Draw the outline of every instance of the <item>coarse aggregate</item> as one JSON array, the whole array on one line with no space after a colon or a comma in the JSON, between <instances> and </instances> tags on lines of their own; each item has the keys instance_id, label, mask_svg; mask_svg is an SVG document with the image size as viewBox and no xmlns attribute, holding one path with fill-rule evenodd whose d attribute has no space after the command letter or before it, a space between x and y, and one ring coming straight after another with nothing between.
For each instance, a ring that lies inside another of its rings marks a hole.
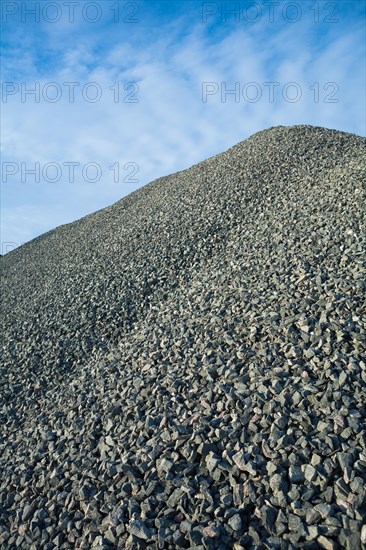
<instances>
[{"instance_id":1,"label":"coarse aggregate","mask_svg":"<svg viewBox=\"0 0 366 550\"><path fill-rule=\"evenodd\" d=\"M183 171L156 180L109 207L47 233L0 258L1 269L0 488L0 547L6 549L219 549L366 549L366 214L366 140L360 136L323 128L303 125L265 129L224 152Z\"/></svg>"}]
</instances>

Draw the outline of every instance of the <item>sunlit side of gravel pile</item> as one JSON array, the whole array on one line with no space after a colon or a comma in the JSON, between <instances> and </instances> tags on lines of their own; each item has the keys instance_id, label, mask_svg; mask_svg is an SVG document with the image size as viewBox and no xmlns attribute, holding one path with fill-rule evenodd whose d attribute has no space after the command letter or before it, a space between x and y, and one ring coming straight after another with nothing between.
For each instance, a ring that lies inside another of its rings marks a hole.
<instances>
[{"instance_id":1,"label":"sunlit side of gravel pile","mask_svg":"<svg viewBox=\"0 0 366 550\"><path fill-rule=\"evenodd\" d=\"M47 233L1 258L2 328L0 479L0 547L6 549L128 548L175 549L366 549L366 484L365 222L366 140L357 136L313 126L275 127L259 133L221 154L183 171L155 181L108 208Z\"/></svg>"}]
</instances>

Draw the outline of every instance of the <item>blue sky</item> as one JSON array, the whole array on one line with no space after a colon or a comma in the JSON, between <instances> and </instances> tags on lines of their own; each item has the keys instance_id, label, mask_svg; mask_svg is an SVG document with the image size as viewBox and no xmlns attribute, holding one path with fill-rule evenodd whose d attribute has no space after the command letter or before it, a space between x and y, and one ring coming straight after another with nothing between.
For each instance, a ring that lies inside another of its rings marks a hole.
<instances>
[{"instance_id":1,"label":"blue sky","mask_svg":"<svg viewBox=\"0 0 366 550\"><path fill-rule=\"evenodd\" d=\"M3 53L1 110L2 114L1 247L4 253L46 231L109 205L155 178L183 169L226 149L256 132L275 125L312 124L365 135L365 4L364 0L318 1L271 1L203 2L195 0L171 1L67 0L13 1L2 0L2 45Z\"/></svg>"}]
</instances>

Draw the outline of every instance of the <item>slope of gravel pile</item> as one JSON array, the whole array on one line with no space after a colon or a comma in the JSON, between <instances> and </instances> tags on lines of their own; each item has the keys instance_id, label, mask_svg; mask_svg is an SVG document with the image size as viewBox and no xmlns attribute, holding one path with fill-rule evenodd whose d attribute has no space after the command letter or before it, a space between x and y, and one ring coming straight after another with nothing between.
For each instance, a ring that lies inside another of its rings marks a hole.
<instances>
[{"instance_id":1,"label":"slope of gravel pile","mask_svg":"<svg viewBox=\"0 0 366 550\"><path fill-rule=\"evenodd\" d=\"M73 548L320 549L361 549L366 545L366 495L365 222L366 140L360 137L315 126L276 127L259 133L221 154L183 171L155 181L108 208L43 235L2 258L2 329L0 479L0 548L64 549Z\"/></svg>"}]
</instances>

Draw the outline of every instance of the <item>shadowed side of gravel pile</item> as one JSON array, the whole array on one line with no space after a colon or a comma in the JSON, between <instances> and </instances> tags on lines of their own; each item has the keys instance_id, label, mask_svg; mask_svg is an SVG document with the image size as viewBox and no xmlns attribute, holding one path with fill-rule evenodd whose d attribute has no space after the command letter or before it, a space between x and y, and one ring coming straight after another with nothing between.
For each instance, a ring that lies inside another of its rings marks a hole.
<instances>
[{"instance_id":1,"label":"shadowed side of gravel pile","mask_svg":"<svg viewBox=\"0 0 366 550\"><path fill-rule=\"evenodd\" d=\"M199 548L362 549L366 543L366 476L365 245L365 138L315 126L276 127L259 133L232 148L189 169L155 181L108 208L50 232L1 258L2 280L1 454L0 543L4 548Z\"/></svg>"}]
</instances>

